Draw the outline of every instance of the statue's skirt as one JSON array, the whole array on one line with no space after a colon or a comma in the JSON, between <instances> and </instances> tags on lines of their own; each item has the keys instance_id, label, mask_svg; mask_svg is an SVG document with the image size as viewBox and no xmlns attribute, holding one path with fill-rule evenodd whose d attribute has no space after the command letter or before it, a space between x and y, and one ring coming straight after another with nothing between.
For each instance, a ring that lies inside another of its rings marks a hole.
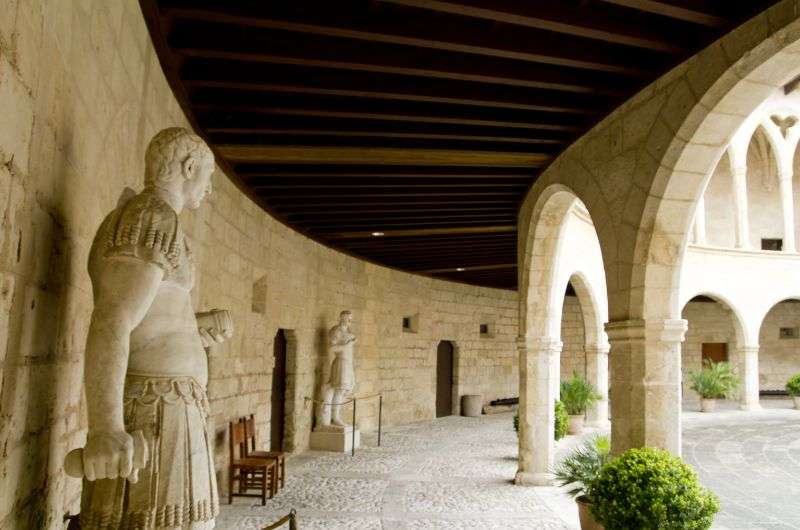
<instances>
[{"instance_id":1,"label":"statue's skirt","mask_svg":"<svg viewBox=\"0 0 800 530\"><path fill-rule=\"evenodd\" d=\"M124 479L112 479L83 482L81 521L83 530L132 530L160 528L176 528L196 530L213 528L215 518L219 511L219 502L213 460L213 439L209 432L208 420L209 410L205 389L191 377L157 377L133 375L129 373L126 378L124 404L125 424L128 432L142 431L149 447L150 458L145 468L139 470L139 482L132 484Z\"/></svg>"}]
</instances>

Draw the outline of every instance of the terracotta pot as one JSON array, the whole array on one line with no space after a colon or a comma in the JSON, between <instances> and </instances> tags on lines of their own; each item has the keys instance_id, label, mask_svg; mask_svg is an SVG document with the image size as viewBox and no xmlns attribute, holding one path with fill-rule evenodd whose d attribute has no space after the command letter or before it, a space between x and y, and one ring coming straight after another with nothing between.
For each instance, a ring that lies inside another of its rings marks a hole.
<instances>
[{"instance_id":1,"label":"terracotta pot","mask_svg":"<svg viewBox=\"0 0 800 530\"><path fill-rule=\"evenodd\" d=\"M701 401L701 412L714 412L716 408L716 400L712 399L703 398Z\"/></svg>"},{"instance_id":2,"label":"terracotta pot","mask_svg":"<svg viewBox=\"0 0 800 530\"><path fill-rule=\"evenodd\" d=\"M793 398L795 409L796 409L800 410L800 396L793 396Z\"/></svg>"},{"instance_id":3,"label":"terracotta pot","mask_svg":"<svg viewBox=\"0 0 800 530\"><path fill-rule=\"evenodd\" d=\"M590 503L586 501L585 497L577 497L576 501L578 508L581 530L605 530L603 525L596 521L590 510Z\"/></svg>"},{"instance_id":4,"label":"terracotta pot","mask_svg":"<svg viewBox=\"0 0 800 530\"><path fill-rule=\"evenodd\" d=\"M572 435L576 435L581 433L583 429L584 425L584 415L568 415L568 433Z\"/></svg>"}]
</instances>

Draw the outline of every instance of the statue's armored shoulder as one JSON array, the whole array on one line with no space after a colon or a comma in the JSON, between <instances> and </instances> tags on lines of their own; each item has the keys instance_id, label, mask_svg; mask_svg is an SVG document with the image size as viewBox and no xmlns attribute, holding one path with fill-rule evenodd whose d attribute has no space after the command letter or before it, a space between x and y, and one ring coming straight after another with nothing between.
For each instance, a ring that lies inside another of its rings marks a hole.
<instances>
[{"instance_id":1,"label":"statue's armored shoulder","mask_svg":"<svg viewBox=\"0 0 800 530\"><path fill-rule=\"evenodd\" d=\"M143 192L133 197L119 206L106 217L96 235L93 246L91 261L118 258L133 258L155 264L168 272L175 270L179 265L182 253L186 251L184 237L180 229L176 212L165 202L153 193Z\"/></svg>"}]
</instances>

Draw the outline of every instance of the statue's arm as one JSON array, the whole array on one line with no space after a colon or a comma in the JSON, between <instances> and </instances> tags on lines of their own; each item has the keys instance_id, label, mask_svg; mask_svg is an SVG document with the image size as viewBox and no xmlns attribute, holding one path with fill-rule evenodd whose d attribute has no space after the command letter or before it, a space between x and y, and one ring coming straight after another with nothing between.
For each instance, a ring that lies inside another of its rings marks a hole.
<instances>
[{"instance_id":1,"label":"statue's arm","mask_svg":"<svg viewBox=\"0 0 800 530\"><path fill-rule=\"evenodd\" d=\"M103 269L93 277L94 305L87 341L84 371L89 427L86 447L84 451L84 472L89 480L104 478L125 477L131 472L132 460L132 440L125 431L123 413L123 396L129 353L131 332L143 319L152 304L163 276L163 270L155 264L135 259L115 259L105 263Z\"/></svg>"}]
</instances>

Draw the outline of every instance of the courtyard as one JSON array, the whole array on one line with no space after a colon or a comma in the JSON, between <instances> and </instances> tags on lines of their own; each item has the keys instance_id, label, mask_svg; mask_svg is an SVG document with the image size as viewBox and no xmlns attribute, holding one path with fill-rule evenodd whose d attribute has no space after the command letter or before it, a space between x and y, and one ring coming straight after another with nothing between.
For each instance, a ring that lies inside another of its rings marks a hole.
<instances>
[{"instance_id":1,"label":"courtyard","mask_svg":"<svg viewBox=\"0 0 800 530\"><path fill-rule=\"evenodd\" d=\"M296 508L302 529L414 530L419 529L578 529L577 512L572 501L554 487L520 488L512 486L517 467L517 440L510 413L470 418L454 416L387 429L379 448L374 435L365 437L365 446L354 456L309 451L290 459L287 486L263 508L258 502L237 498L232 506L223 503L218 529L258 530ZM687 410L684 414L684 458L697 469L702 483L718 493L722 507L713 528L729 530L791 529L800 527L800 508L795 500L800 490L800 412L791 409L789 400L763 400L763 410L745 413L722 405L717 413L703 414ZM557 444L557 460L575 446L579 439L570 435Z\"/></svg>"}]
</instances>

